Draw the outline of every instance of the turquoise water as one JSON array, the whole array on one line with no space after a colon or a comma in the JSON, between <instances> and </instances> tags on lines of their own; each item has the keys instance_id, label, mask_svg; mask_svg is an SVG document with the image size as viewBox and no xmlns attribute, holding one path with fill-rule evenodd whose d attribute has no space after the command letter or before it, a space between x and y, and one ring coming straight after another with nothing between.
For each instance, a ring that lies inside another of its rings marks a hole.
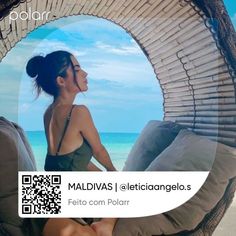
<instances>
[{"instance_id":1,"label":"turquoise water","mask_svg":"<svg viewBox=\"0 0 236 236\"><path fill-rule=\"evenodd\" d=\"M136 133L100 133L100 137L103 144L106 148L110 156L113 163L118 170L122 170L123 167L126 159L130 151L138 136L138 134ZM37 166L37 170L43 170L44 168L44 164L47 148L46 138L44 132L45 131L27 131L26 134L30 143L36 159ZM93 163L98 163L94 160L93 158Z\"/></svg>"}]
</instances>

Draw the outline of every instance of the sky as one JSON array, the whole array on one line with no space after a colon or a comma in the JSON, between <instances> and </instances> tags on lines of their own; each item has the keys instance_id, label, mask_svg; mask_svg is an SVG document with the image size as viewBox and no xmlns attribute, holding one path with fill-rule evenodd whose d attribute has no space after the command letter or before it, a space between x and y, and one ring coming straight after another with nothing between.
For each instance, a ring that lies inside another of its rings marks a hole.
<instances>
[{"instance_id":1,"label":"sky","mask_svg":"<svg viewBox=\"0 0 236 236\"><path fill-rule=\"evenodd\" d=\"M89 109L99 132L131 132L138 133L150 119L154 119L163 120L162 104L163 100L161 90L151 65L135 41L120 27L106 20L94 17L74 16L67 18L63 18L39 28L31 33L14 47L4 59L1 66L2 76L16 79L20 79L18 99L19 101L17 121L25 130L43 130L43 126L42 117L45 110L52 100L49 96L42 94L36 101L33 86L33 80L26 75L25 68L28 59L35 55L41 54L45 55L50 52L56 50L66 50L73 53L77 58L82 67L88 74L88 92L78 95L75 101L76 104L85 104ZM6 106L7 112L16 110L14 106ZM8 86L12 88L12 81Z\"/></svg>"},{"instance_id":2,"label":"sky","mask_svg":"<svg viewBox=\"0 0 236 236\"><path fill-rule=\"evenodd\" d=\"M88 73L89 91L76 97L75 103L80 104L85 104L89 109L99 132L140 132L147 122L154 119L159 120L163 120L163 96L159 84L151 65L134 39L124 30L110 21L94 17L82 16L72 16L63 18L40 27L32 32L15 46L0 63L0 103L1 115L20 124L24 130L43 130L43 113L52 100L49 96L42 94L36 101L32 80L26 75L25 70L26 63L32 56L40 54L44 55L52 51L60 49L70 51L76 56L82 67ZM236 4L229 0L225 1L226 7L235 27L236 25Z\"/></svg>"}]
</instances>

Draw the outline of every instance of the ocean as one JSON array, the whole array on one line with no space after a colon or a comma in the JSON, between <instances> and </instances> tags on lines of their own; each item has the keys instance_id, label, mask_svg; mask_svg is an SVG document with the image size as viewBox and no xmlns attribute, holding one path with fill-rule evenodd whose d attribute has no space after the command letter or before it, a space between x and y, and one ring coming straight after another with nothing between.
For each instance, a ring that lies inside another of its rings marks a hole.
<instances>
[{"instance_id":1,"label":"ocean","mask_svg":"<svg viewBox=\"0 0 236 236\"><path fill-rule=\"evenodd\" d=\"M129 153L139 134L135 133L99 133L103 145L104 145L108 152L114 165L117 169L118 170L122 170L123 167ZM36 161L37 166L37 170L42 171L44 170L44 164L47 148L46 138L44 132L45 131L26 131L26 135L31 145ZM100 167L102 167L96 161L93 157L92 161Z\"/></svg>"}]
</instances>

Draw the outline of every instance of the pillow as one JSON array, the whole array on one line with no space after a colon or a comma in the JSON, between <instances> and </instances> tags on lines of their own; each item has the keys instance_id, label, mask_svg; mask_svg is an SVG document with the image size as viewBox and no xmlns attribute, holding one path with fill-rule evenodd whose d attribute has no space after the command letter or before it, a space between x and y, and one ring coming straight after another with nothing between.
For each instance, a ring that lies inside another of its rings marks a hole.
<instances>
[{"instance_id":1,"label":"pillow","mask_svg":"<svg viewBox=\"0 0 236 236\"><path fill-rule=\"evenodd\" d=\"M26 135L23 129L17 124L12 122L12 123L20 136L21 139L26 149L28 155L26 156L29 157L32 163L31 163L33 166L33 170L37 171L35 170L37 169L36 167L36 163L33 152L29 143L26 137ZM28 172L28 168L32 168L30 167L26 167L25 171L26 169ZM28 158L26 159L28 163L30 162ZM22 163L18 163L19 167L21 164ZM23 170L24 170L24 168L20 168Z\"/></svg>"},{"instance_id":2,"label":"pillow","mask_svg":"<svg viewBox=\"0 0 236 236\"><path fill-rule=\"evenodd\" d=\"M172 142L177 135L180 130L184 128L184 127L175 123L167 121L156 121L152 120L154 121L149 121L142 131L139 137L132 148L129 154L124 166L123 171L144 171L153 160L158 155Z\"/></svg>"},{"instance_id":3,"label":"pillow","mask_svg":"<svg viewBox=\"0 0 236 236\"><path fill-rule=\"evenodd\" d=\"M4 222L11 225L18 226L22 225L23 220L18 215L18 204L17 206L18 198L18 166L20 170L26 170L31 171L37 169L32 161L30 156L20 135L14 125L3 117L0 117L0 148L1 152L0 161L0 222Z\"/></svg>"},{"instance_id":4,"label":"pillow","mask_svg":"<svg viewBox=\"0 0 236 236\"><path fill-rule=\"evenodd\" d=\"M181 130L176 138L171 145L164 150L148 167L146 170L149 171L209 171L212 167L215 157L218 144L217 142L214 142L201 137L187 130Z\"/></svg>"},{"instance_id":5,"label":"pillow","mask_svg":"<svg viewBox=\"0 0 236 236\"><path fill-rule=\"evenodd\" d=\"M187 130L182 130L178 135L171 145L153 161L147 169L147 171L154 171L159 170L168 171L191 170L189 171L200 170L209 170L214 156L215 156L215 160L208 176L205 182L198 192L189 200L185 203L177 208L165 213L167 217L172 219L177 225L181 226L181 230L193 230L202 220L206 214L210 212L221 199L228 185L230 179L236 176L236 149L207 139L199 136Z\"/></svg>"}]
</instances>

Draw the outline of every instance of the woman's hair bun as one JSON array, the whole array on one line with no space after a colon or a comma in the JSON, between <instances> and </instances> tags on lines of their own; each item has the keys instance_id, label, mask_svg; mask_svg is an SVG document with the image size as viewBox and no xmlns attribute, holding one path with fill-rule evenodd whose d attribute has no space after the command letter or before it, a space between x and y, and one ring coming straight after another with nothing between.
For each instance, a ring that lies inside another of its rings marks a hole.
<instances>
[{"instance_id":1,"label":"woman's hair bun","mask_svg":"<svg viewBox=\"0 0 236 236\"><path fill-rule=\"evenodd\" d=\"M33 78L37 76L38 75L40 70L42 70L42 67L45 59L44 57L39 55L40 56L35 56L29 60L26 66L26 71L29 76Z\"/></svg>"}]
</instances>

